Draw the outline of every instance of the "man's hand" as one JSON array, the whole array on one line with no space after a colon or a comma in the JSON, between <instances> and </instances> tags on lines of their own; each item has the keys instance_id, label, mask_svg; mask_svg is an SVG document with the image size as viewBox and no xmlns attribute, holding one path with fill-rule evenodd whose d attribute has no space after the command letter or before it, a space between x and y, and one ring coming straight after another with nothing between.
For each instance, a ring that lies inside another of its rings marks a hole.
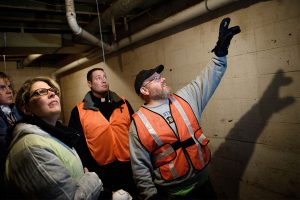
<instances>
[{"instance_id":1,"label":"man's hand","mask_svg":"<svg viewBox=\"0 0 300 200\"><path fill-rule=\"evenodd\" d=\"M218 41L212 52L214 52L216 56L220 57L224 56L228 54L228 49L230 42L234 35L235 35L241 32L240 28L239 26L235 26L230 28L228 28L230 22L230 18L224 18L220 24Z\"/></svg>"},{"instance_id":2,"label":"man's hand","mask_svg":"<svg viewBox=\"0 0 300 200\"><path fill-rule=\"evenodd\" d=\"M89 172L88 168L84 167L84 173L85 173Z\"/></svg>"}]
</instances>

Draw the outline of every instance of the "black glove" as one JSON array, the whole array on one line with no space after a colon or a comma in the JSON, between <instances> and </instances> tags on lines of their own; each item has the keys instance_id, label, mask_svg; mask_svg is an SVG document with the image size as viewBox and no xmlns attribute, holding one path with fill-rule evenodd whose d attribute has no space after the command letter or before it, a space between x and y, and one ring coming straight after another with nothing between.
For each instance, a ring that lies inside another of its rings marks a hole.
<instances>
[{"instance_id":1,"label":"black glove","mask_svg":"<svg viewBox=\"0 0 300 200\"><path fill-rule=\"evenodd\" d=\"M228 49L230 42L234 35L235 35L241 32L240 28L239 26L235 26L230 28L228 28L230 22L230 18L224 18L220 24L218 41L217 41L216 45L212 51L213 52L214 52L216 56L220 57L224 56L228 54Z\"/></svg>"}]
</instances>

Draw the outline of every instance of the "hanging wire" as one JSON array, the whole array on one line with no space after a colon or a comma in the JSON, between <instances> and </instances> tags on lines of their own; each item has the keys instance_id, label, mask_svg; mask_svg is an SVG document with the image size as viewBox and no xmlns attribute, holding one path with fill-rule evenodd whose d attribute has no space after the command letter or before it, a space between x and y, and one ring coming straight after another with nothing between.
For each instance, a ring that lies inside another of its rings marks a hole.
<instances>
[{"instance_id":1,"label":"hanging wire","mask_svg":"<svg viewBox=\"0 0 300 200\"><path fill-rule=\"evenodd\" d=\"M105 57L104 47L103 42L102 32L101 23L101 19L99 10L98 5L98 0L96 0L96 4L98 17L99 29L101 42L102 52L103 60L104 64L106 64ZM110 95L110 91L109 88L107 93L108 101L109 102L111 102Z\"/></svg>"},{"instance_id":2,"label":"hanging wire","mask_svg":"<svg viewBox=\"0 0 300 200\"><path fill-rule=\"evenodd\" d=\"M6 72L6 62L5 55L3 55L4 68L5 74Z\"/></svg>"},{"instance_id":3,"label":"hanging wire","mask_svg":"<svg viewBox=\"0 0 300 200\"><path fill-rule=\"evenodd\" d=\"M5 74L6 72L6 59L5 55L3 55L4 68ZM3 35L4 41L4 50L6 47L6 33L5 31Z\"/></svg>"},{"instance_id":4,"label":"hanging wire","mask_svg":"<svg viewBox=\"0 0 300 200\"><path fill-rule=\"evenodd\" d=\"M98 5L98 0L96 0L96 4L98 17L99 29L101 42L102 52L103 60L105 64L105 55L103 41L102 32L101 23L101 19L99 10Z\"/></svg>"}]
</instances>

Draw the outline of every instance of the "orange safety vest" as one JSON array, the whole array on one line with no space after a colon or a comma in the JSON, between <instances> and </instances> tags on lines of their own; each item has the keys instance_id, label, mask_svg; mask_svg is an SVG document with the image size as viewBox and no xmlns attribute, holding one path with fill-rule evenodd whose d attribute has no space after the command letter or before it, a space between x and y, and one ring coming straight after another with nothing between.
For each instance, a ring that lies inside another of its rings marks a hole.
<instances>
[{"instance_id":1,"label":"orange safety vest","mask_svg":"<svg viewBox=\"0 0 300 200\"><path fill-rule=\"evenodd\" d=\"M187 174L192 166L194 170L198 171L204 168L209 163L211 155L210 156L210 151L207 145L209 141L204 135L200 126L190 106L186 101L179 97L171 94L170 101L170 111L177 128L178 137L174 132L165 119L160 115L142 106L133 116L136 125L138 136L141 142L150 154L154 168L159 169L161 175L164 180L170 181L183 176Z\"/></svg>"},{"instance_id":2,"label":"orange safety vest","mask_svg":"<svg viewBox=\"0 0 300 200\"><path fill-rule=\"evenodd\" d=\"M80 119L83 130L87 144L92 156L96 160L98 164L103 165L108 164L117 160L122 161L130 161L129 146L129 129L131 121L128 107L123 98L124 104L121 105L121 108L116 108L110 117L109 121L102 115L100 111L90 110L92 109L84 109L84 102L82 102L77 105Z\"/></svg>"}]
</instances>

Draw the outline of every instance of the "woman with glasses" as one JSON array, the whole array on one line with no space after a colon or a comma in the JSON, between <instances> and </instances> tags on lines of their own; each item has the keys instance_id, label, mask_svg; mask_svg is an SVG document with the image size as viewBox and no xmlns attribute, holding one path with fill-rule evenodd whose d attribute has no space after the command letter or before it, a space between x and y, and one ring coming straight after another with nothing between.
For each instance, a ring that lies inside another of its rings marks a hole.
<instances>
[{"instance_id":1,"label":"woman with glasses","mask_svg":"<svg viewBox=\"0 0 300 200\"><path fill-rule=\"evenodd\" d=\"M49 78L45 77L38 77L26 81L18 92L16 98L16 105L23 115L24 119L16 125L13 131L12 140L9 147L9 151L6 162L6 177L10 190L9 196L13 196L18 191L24 197L31 199L97 199L102 188L102 182L94 172L88 172L88 170L83 168L81 161L73 147L78 138L78 134L73 130L62 125L58 120L60 116L61 110L59 86L56 82Z\"/></svg>"}]
</instances>

